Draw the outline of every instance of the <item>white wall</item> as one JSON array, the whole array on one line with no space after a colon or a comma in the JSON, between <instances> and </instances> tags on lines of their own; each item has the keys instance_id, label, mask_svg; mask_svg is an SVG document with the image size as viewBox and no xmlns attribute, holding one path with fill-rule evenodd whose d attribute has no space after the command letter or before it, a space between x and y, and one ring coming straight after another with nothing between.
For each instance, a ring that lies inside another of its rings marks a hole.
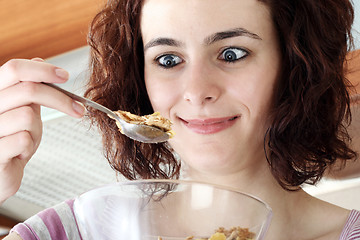
<instances>
[{"instance_id":1,"label":"white wall","mask_svg":"<svg viewBox=\"0 0 360 240\"><path fill-rule=\"evenodd\" d=\"M354 30L353 33L355 40L355 45L356 49L360 49L360 0L353 0L354 5L355 9L355 19L353 27Z\"/></svg>"}]
</instances>

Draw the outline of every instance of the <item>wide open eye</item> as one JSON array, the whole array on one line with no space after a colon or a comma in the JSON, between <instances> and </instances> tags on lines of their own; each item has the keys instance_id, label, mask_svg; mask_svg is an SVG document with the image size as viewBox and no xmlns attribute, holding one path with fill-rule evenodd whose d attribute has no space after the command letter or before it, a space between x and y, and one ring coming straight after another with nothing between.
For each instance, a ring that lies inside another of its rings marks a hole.
<instances>
[{"instance_id":1,"label":"wide open eye","mask_svg":"<svg viewBox=\"0 0 360 240\"><path fill-rule=\"evenodd\" d=\"M247 56L248 54L248 52L242 49L236 48L227 48L222 52L220 57L219 58L227 62L234 62Z\"/></svg>"},{"instance_id":2,"label":"wide open eye","mask_svg":"<svg viewBox=\"0 0 360 240\"><path fill-rule=\"evenodd\" d=\"M159 64L160 65L165 68L171 68L179 64L184 61L180 58L181 57L171 54L166 54L168 55L163 55L159 57L156 59Z\"/></svg>"}]
</instances>

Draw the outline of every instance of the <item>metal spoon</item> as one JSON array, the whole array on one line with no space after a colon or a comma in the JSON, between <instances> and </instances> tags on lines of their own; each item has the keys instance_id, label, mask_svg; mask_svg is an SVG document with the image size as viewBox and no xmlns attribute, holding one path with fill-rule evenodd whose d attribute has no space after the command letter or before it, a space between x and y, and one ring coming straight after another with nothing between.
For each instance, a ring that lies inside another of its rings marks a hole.
<instances>
[{"instance_id":1,"label":"metal spoon","mask_svg":"<svg viewBox=\"0 0 360 240\"><path fill-rule=\"evenodd\" d=\"M135 124L126 122L113 112L109 109L93 101L70 92L50 83L44 83L44 84L56 89L61 92L65 94L75 100L85 105L96 109L105 113L113 118L120 123L123 133L128 137L134 140L146 143L158 143L167 141L169 139L170 135L164 131L156 127L143 124Z\"/></svg>"}]
</instances>

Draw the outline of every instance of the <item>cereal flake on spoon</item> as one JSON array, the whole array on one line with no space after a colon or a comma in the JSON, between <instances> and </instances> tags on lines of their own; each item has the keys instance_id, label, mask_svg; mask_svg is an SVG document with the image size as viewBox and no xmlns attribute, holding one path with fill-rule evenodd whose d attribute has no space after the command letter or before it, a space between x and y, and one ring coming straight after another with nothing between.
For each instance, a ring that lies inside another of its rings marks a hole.
<instances>
[{"instance_id":1,"label":"cereal flake on spoon","mask_svg":"<svg viewBox=\"0 0 360 240\"><path fill-rule=\"evenodd\" d=\"M118 110L119 111L114 111L115 114L125 121L129 123L136 124L142 124L159 128L165 132L169 135L169 138L171 138L176 134L171 129L172 122L168 119L164 118L159 112L154 112L153 114L141 116L136 115L126 111ZM120 132L123 133L122 130L121 126L117 121L116 123L117 127L118 127Z\"/></svg>"}]
</instances>

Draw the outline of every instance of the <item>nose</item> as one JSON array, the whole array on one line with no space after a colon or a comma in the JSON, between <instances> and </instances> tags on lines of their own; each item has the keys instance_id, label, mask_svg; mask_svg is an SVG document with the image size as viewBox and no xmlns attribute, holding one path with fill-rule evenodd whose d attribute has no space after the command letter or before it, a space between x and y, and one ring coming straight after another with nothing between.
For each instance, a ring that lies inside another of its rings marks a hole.
<instances>
[{"instance_id":1,"label":"nose","mask_svg":"<svg viewBox=\"0 0 360 240\"><path fill-rule=\"evenodd\" d=\"M211 103L217 101L221 94L221 80L217 78L215 70L210 67L203 64L198 64L193 66L188 66L187 72L184 76L184 89L183 94L184 100L192 104L197 105L202 105L207 103Z\"/></svg>"}]
</instances>

